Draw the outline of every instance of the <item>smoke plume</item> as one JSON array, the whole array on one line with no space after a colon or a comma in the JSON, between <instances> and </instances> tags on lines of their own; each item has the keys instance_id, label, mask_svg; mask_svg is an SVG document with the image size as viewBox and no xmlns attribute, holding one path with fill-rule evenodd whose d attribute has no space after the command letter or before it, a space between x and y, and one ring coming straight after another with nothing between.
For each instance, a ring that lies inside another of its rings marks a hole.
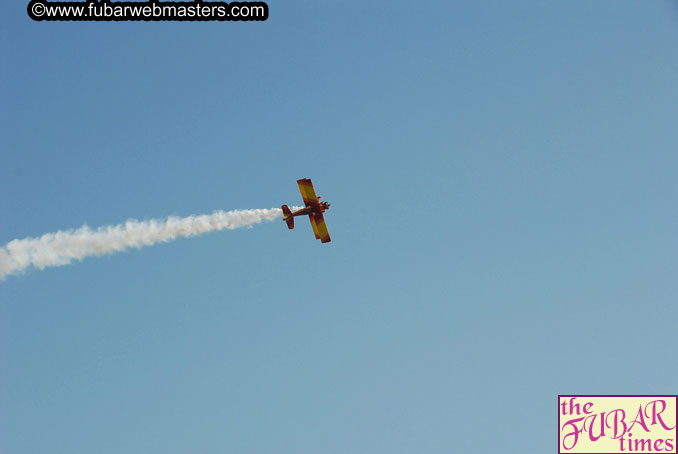
<instances>
[{"instance_id":1,"label":"smoke plume","mask_svg":"<svg viewBox=\"0 0 678 454\"><path fill-rule=\"evenodd\" d=\"M0 248L0 279L4 280L9 275L18 273L32 266L39 269L70 264L73 260L81 260L87 257L102 255L174 240L180 237L190 237L213 231L227 229L231 230L281 218L282 210L278 208L266 209L239 210L225 212L220 210L208 215L181 217L170 217L166 219L140 221L133 219L121 224L93 229L85 225L77 229L45 234L38 238L15 239Z\"/></svg>"}]
</instances>

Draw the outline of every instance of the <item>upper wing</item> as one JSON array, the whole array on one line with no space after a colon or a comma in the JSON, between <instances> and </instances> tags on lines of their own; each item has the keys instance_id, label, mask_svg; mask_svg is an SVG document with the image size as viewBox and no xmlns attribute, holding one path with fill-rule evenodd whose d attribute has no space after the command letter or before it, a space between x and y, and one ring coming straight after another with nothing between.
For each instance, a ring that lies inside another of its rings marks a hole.
<instances>
[{"instance_id":1,"label":"upper wing","mask_svg":"<svg viewBox=\"0 0 678 454\"><path fill-rule=\"evenodd\" d=\"M314 189L313 185L310 179L301 179L297 181L301 195L302 195L305 205L309 205L314 206L319 204L319 201Z\"/></svg>"},{"instance_id":2,"label":"upper wing","mask_svg":"<svg viewBox=\"0 0 678 454\"><path fill-rule=\"evenodd\" d=\"M326 243L331 241L326 224L323 217L322 213L318 213L309 215L316 237L316 239L320 239L322 243Z\"/></svg>"}]
</instances>

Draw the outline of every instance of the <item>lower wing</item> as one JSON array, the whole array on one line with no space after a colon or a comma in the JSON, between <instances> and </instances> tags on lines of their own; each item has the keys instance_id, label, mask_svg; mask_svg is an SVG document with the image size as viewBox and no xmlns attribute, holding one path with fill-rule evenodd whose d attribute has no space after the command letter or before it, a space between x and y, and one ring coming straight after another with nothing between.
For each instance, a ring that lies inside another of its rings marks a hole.
<instances>
[{"instance_id":1,"label":"lower wing","mask_svg":"<svg viewBox=\"0 0 678 454\"><path fill-rule=\"evenodd\" d=\"M313 214L312 212L309 216L314 232L316 239L320 239L322 243L326 243L331 241L330 237L323 215L320 213Z\"/></svg>"}]
</instances>

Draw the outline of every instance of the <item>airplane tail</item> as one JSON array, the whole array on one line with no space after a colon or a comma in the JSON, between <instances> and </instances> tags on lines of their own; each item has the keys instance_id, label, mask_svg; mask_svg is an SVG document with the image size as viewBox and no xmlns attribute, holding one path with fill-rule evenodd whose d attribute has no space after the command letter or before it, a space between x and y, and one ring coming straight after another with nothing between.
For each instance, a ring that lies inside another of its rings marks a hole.
<instances>
[{"instance_id":1,"label":"airplane tail","mask_svg":"<svg viewBox=\"0 0 678 454\"><path fill-rule=\"evenodd\" d=\"M282 205L283 217L284 221L287 223L288 229L293 229L294 227L294 218L291 211L287 205Z\"/></svg>"}]
</instances>

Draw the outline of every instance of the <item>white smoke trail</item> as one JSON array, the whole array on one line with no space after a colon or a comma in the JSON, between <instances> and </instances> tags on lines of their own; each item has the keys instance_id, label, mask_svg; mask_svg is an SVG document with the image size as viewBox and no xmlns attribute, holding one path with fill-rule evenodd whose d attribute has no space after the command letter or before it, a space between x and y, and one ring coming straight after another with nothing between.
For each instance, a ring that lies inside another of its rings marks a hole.
<instances>
[{"instance_id":1,"label":"white smoke trail","mask_svg":"<svg viewBox=\"0 0 678 454\"><path fill-rule=\"evenodd\" d=\"M74 260L81 260L87 257L108 254L132 248L139 248L162 242L168 242L180 237L190 237L212 231L227 229L231 230L281 218L282 210L278 208L266 209L239 210L226 212L218 211L208 215L182 217L170 217L166 219L141 221L132 219L122 224L92 229L86 225L75 230L60 231L46 234L38 238L15 239L0 248L0 280L4 280L8 275L19 273L32 265L39 269L70 264Z\"/></svg>"}]
</instances>

